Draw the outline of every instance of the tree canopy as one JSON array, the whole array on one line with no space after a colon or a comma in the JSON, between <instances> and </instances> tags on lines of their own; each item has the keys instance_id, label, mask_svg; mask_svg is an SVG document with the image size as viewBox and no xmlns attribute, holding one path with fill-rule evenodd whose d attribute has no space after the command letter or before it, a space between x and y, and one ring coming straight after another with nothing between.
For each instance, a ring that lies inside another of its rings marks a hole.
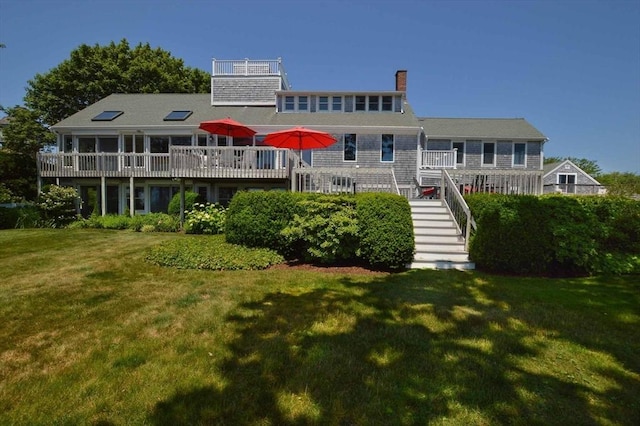
<instances>
[{"instance_id":1,"label":"tree canopy","mask_svg":"<svg viewBox=\"0 0 640 426\"><path fill-rule=\"evenodd\" d=\"M125 38L117 44L113 42L105 46L83 44L71 52L70 57L46 73L37 75L29 81L24 100L27 107L37 112L43 122L51 125L113 93L208 93L210 86L210 75L205 71L185 66L183 60L172 57L171 53L160 48L151 48L148 43L140 43L132 49Z\"/></svg>"}]
</instances>

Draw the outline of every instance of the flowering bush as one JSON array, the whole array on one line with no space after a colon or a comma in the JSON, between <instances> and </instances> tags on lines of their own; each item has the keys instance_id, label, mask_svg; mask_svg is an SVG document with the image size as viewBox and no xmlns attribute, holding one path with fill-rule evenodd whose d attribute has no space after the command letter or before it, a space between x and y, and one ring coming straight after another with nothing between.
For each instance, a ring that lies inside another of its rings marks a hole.
<instances>
[{"instance_id":1,"label":"flowering bush","mask_svg":"<svg viewBox=\"0 0 640 426\"><path fill-rule=\"evenodd\" d=\"M38 197L37 206L41 214L45 226L54 228L66 226L74 220L77 214L76 205L80 202L80 198L76 190L71 187L64 187L52 185Z\"/></svg>"},{"instance_id":2,"label":"flowering bush","mask_svg":"<svg viewBox=\"0 0 640 426\"><path fill-rule=\"evenodd\" d=\"M193 209L185 212L185 219L184 228L186 233L197 234L220 234L224 232L226 213L226 209L220 205L208 203L206 204L197 203L193 205Z\"/></svg>"}]
</instances>

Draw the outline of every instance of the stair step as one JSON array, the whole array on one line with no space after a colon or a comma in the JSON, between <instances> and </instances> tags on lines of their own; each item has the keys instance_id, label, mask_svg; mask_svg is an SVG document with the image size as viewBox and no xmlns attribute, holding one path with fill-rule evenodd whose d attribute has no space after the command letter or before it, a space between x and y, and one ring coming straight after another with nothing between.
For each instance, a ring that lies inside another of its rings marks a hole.
<instances>
[{"instance_id":1,"label":"stair step","mask_svg":"<svg viewBox=\"0 0 640 426\"><path fill-rule=\"evenodd\" d=\"M463 262L441 261L413 261L407 268L414 269L446 269L467 270L471 270L475 269L475 264L472 262Z\"/></svg>"},{"instance_id":2,"label":"stair step","mask_svg":"<svg viewBox=\"0 0 640 426\"><path fill-rule=\"evenodd\" d=\"M444 235L419 234L414 236L415 240L415 244L443 244L447 245L454 244L464 244L464 240L461 236L456 234Z\"/></svg>"},{"instance_id":3,"label":"stair step","mask_svg":"<svg viewBox=\"0 0 640 426\"><path fill-rule=\"evenodd\" d=\"M414 262L417 261L465 261L465 262L469 261L468 254L463 251L432 251L428 252L417 252L414 256Z\"/></svg>"}]
</instances>

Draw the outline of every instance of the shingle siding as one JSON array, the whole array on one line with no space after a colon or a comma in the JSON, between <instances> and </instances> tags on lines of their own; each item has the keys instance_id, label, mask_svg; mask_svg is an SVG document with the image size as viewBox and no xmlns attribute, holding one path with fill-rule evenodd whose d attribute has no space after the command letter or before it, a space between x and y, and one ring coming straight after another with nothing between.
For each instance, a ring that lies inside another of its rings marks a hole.
<instances>
[{"instance_id":1,"label":"shingle siding","mask_svg":"<svg viewBox=\"0 0 640 426\"><path fill-rule=\"evenodd\" d=\"M527 143L526 156L526 169L531 170L540 170L541 168L542 143L535 141L531 141Z\"/></svg>"},{"instance_id":2,"label":"shingle siding","mask_svg":"<svg viewBox=\"0 0 640 426\"><path fill-rule=\"evenodd\" d=\"M407 185L412 184L416 174L417 160L416 137L412 135L394 135L394 162L381 162L381 134L357 134L357 150L356 161L343 161L344 148L343 135L335 135L339 141L331 147L313 152L313 167L353 168L357 165L360 167L393 168L398 185Z\"/></svg>"},{"instance_id":3,"label":"shingle siding","mask_svg":"<svg viewBox=\"0 0 640 426\"><path fill-rule=\"evenodd\" d=\"M275 93L280 89L281 81L279 77L244 77L240 78L212 78L212 89L213 93L212 97L214 105L237 104L245 102L248 104L257 103L266 104L275 102Z\"/></svg>"}]
</instances>

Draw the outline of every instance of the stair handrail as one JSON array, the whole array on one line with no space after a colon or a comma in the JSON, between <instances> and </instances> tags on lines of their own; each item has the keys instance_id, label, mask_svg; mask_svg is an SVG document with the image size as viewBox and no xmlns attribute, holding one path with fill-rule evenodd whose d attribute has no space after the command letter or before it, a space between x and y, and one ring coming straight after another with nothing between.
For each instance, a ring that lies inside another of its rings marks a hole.
<instances>
[{"instance_id":1,"label":"stair handrail","mask_svg":"<svg viewBox=\"0 0 640 426\"><path fill-rule=\"evenodd\" d=\"M444 200L450 211L459 232L464 235L465 245L465 251L468 251L471 232L476 230L476 223L467 204L458 187L449 174L447 170L442 169L441 174L441 183L440 198Z\"/></svg>"}]
</instances>

